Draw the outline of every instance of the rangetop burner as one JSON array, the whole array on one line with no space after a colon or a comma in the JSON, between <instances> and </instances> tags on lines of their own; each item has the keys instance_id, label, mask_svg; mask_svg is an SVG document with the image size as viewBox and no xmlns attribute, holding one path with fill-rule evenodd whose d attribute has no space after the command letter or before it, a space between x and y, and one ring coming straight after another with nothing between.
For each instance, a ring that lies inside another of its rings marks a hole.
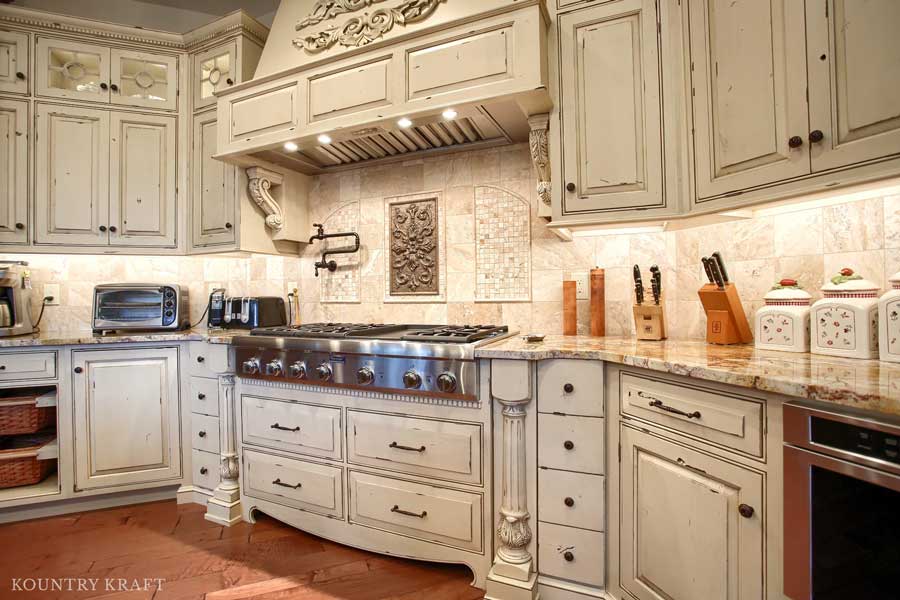
<instances>
[{"instance_id":1,"label":"rangetop burner","mask_svg":"<svg viewBox=\"0 0 900 600\"><path fill-rule=\"evenodd\" d=\"M476 399L476 378L475 347L513 335L506 326L482 325L441 325L314 323L296 326L285 326L255 329L249 335L233 338L241 378L270 380L346 388L369 389L398 393Z\"/></svg>"}]
</instances>

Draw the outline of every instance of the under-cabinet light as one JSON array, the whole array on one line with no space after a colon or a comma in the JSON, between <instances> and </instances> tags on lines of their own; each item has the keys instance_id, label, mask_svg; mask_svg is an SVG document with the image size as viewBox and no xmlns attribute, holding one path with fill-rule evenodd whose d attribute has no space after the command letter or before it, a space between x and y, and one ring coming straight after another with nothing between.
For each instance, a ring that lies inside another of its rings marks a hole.
<instances>
[{"instance_id":1,"label":"under-cabinet light","mask_svg":"<svg viewBox=\"0 0 900 600\"><path fill-rule=\"evenodd\" d=\"M286 142L283 147L287 151L292 152L296 152L299 148L299 147L296 143L292 142Z\"/></svg>"},{"instance_id":2,"label":"under-cabinet light","mask_svg":"<svg viewBox=\"0 0 900 600\"><path fill-rule=\"evenodd\" d=\"M443 111L442 115L445 120L451 120L455 119L458 115L457 111L452 108L448 108Z\"/></svg>"},{"instance_id":3,"label":"under-cabinet light","mask_svg":"<svg viewBox=\"0 0 900 600\"><path fill-rule=\"evenodd\" d=\"M616 235L623 235L647 233L656 233L665 231L666 225L661 225L625 227L599 229L590 229L572 230L572 235L576 237L586 237Z\"/></svg>"},{"instance_id":4,"label":"under-cabinet light","mask_svg":"<svg viewBox=\"0 0 900 600\"><path fill-rule=\"evenodd\" d=\"M319 143L324 144L324 145L331 144L332 140L332 139L329 135L325 134L320 134L317 139Z\"/></svg>"},{"instance_id":5,"label":"under-cabinet light","mask_svg":"<svg viewBox=\"0 0 900 600\"><path fill-rule=\"evenodd\" d=\"M409 118L403 117L398 120L397 123L401 128L408 128L412 126L412 122Z\"/></svg>"}]
</instances>

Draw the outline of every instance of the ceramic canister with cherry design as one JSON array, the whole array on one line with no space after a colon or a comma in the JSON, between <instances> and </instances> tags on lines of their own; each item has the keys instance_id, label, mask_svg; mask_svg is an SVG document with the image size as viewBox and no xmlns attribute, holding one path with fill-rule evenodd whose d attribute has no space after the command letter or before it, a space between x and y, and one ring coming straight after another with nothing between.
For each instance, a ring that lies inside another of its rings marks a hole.
<instances>
[{"instance_id":1,"label":"ceramic canister with cherry design","mask_svg":"<svg viewBox=\"0 0 900 600\"><path fill-rule=\"evenodd\" d=\"M794 279L786 278L780 281L764 296L765 306L759 309L755 316L755 344L757 348L793 352L808 352L810 348L810 313L811 295L802 289Z\"/></svg>"},{"instance_id":2,"label":"ceramic canister with cherry design","mask_svg":"<svg viewBox=\"0 0 900 600\"><path fill-rule=\"evenodd\" d=\"M882 296L879 302L879 350L881 360L900 363L900 271L888 279L891 289Z\"/></svg>"},{"instance_id":3,"label":"ceramic canister with cherry design","mask_svg":"<svg viewBox=\"0 0 900 600\"><path fill-rule=\"evenodd\" d=\"M821 288L825 297L813 304L811 311L812 332L810 352L843 357L867 359L878 358L878 294L880 290L877 284L863 278L851 269L845 268Z\"/></svg>"}]
</instances>

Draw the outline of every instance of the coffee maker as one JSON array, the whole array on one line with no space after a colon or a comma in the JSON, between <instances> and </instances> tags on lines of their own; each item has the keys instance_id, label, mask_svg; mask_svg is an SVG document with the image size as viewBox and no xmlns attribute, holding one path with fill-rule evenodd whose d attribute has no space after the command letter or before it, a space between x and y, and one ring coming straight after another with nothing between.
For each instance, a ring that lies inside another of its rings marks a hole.
<instances>
[{"instance_id":1,"label":"coffee maker","mask_svg":"<svg viewBox=\"0 0 900 600\"><path fill-rule=\"evenodd\" d=\"M34 329L31 304L32 294L30 276L27 267L28 263L23 261L0 261L0 337L6 337L33 333Z\"/></svg>"}]
</instances>

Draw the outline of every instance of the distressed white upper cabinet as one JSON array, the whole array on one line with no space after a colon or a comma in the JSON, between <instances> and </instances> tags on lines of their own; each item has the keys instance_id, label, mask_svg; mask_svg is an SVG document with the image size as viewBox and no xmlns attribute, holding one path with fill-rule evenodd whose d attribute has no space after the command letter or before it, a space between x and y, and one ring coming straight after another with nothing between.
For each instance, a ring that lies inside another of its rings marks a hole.
<instances>
[{"instance_id":1,"label":"distressed white upper cabinet","mask_svg":"<svg viewBox=\"0 0 900 600\"><path fill-rule=\"evenodd\" d=\"M732 600L761 600L765 599L763 475L646 433L622 426L621 431L620 503L620 585L640 600L703 599Z\"/></svg>"},{"instance_id":2,"label":"distressed white upper cabinet","mask_svg":"<svg viewBox=\"0 0 900 600\"><path fill-rule=\"evenodd\" d=\"M36 47L36 75L37 79L36 94L43 96L99 102L109 102L110 96L109 86L110 74L110 49L97 45L42 37L38 37Z\"/></svg>"},{"instance_id":3,"label":"distressed white upper cabinet","mask_svg":"<svg viewBox=\"0 0 900 600\"><path fill-rule=\"evenodd\" d=\"M665 207L659 49L657 34L657 8L655 0L619 0L565 14L558 18L559 56L559 101L562 173L555 177L562 189L560 205L555 212L554 219L576 218L604 212Z\"/></svg>"},{"instance_id":4,"label":"distressed white upper cabinet","mask_svg":"<svg viewBox=\"0 0 900 600\"><path fill-rule=\"evenodd\" d=\"M175 110L177 106L177 57L122 50L112 50L111 56L110 97L112 103L122 105Z\"/></svg>"},{"instance_id":5,"label":"distressed white upper cabinet","mask_svg":"<svg viewBox=\"0 0 900 600\"><path fill-rule=\"evenodd\" d=\"M148 246L176 246L176 121L174 117L124 113L111 113L109 233L111 245Z\"/></svg>"},{"instance_id":6,"label":"distressed white upper cabinet","mask_svg":"<svg viewBox=\"0 0 900 600\"><path fill-rule=\"evenodd\" d=\"M807 0L806 4L811 156L813 173L900 154L900 37L897 32L900 21L900 3L895 0Z\"/></svg>"},{"instance_id":7,"label":"distressed white upper cabinet","mask_svg":"<svg viewBox=\"0 0 900 600\"><path fill-rule=\"evenodd\" d=\"M216 103L215 92L230 87L241 80L237 66L237 42L231 42L194 55L194 76L193 80L194 92L194 109L200 109Z\"/></svg>"},{"instance_id":8,"label":"distressed white upper cabinet","mask_svg":"<svg viewBox=\"0 0 900 600\"><path fill-rule=\"evenodd\" d=\"M806 100L806 66L803 27L803 4L794 0L735 1L731 0L691 0L689 4L692 37L691 47L695 141L695 162L698 202L735 191L773 183L809 173L808 114Z\"/></svg>"},{"instance_id":9,"label":"distressed white upper cabinet","mask_svg":"<svg viewBox=\"0 0 900 600\"><path fill-rule=\"evenodd\" d=\"M0 92L16 93L25 94L29 92L29 35L25 33L12 31L0 31Z\"/></svg>"},{"instance_id":10,"label":"distressed white upper cabinet","mask_svg":"<svg viewBox=\"0 0 900 600\"><path fill-rule=\"evenodd\" d=\"M24 101L0 99L0 243L27 244L28 201L28 103Z\"/></svg>"},{"instance_id":11,"label":"distressed white upper cabinet","mask_svg":"<svg viewBox=\"0 0 900 600\"><path fill-rule=\"evenodd\" d=\"M129 349L119 348L114 350L72 351L72 386L74 410L75 462L75 491L155 484L171 480L174 484L182 477L181 428L177 348Z\"/></svg>"},{"instance_id":12,"label":"distressed white upper cabinet","mask_svg":"<svg viewBox=\"0 0 900 600\"><path fill-rule=\"evenodd\" d=\"M216 112L212 111L198 115L194 118L193 137L193 176L192 246L197 247L234 244L236 240L235 214L237 201L236 192L236 171L234 166L211 157L216 153L217 135L217 125Z\"/></svg>"},{"instance_id":13,"label":"distressed white upper cabinet","mask_svg":"<svg viewBox=\"0 0 900 600\"><path fill-rule=\"evenodd\" d=\"M36 104L35 127L37 138L35 158L35 211L34 234L36 243L67 245L108 245L109 187L109 112L81 107L65 107Z\"/></svg>"}]
</instances>

